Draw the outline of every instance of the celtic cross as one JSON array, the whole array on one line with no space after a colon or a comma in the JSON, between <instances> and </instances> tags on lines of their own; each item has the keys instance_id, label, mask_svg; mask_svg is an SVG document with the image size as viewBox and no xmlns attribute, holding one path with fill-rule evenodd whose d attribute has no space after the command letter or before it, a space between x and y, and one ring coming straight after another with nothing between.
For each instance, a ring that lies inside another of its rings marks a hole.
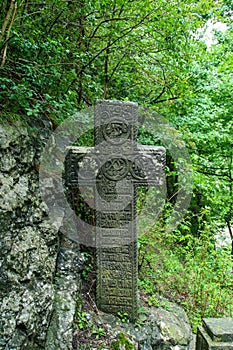
<instances>
[{"instance_id":1,"label":"celtic cross","mask_svg":"<svg viewBox=\"0 0 233 350\"><path fill-rule=\"evenodd\" d=\"M96 247L97 255L97 278L96 295L97 305L100 310L114 314L121 313L127 313L132 322L136 319L138 306L137 297L137 231L136 218L137 214L136 199L137 186L148 186L163 185L165 154L165 149L162 147L137 145L137 133L138 107L137 103L101 100L95 104L95 147L91 148L70 146L65 165L66 185L69 190L74 210L77 202L79 206L78 211L82 208L83 233L86 237L86 243ZM77 234L81 234L82 229L79 225ZM80 205L80 198L84 201Z\"/></svg>"}]
</instances>

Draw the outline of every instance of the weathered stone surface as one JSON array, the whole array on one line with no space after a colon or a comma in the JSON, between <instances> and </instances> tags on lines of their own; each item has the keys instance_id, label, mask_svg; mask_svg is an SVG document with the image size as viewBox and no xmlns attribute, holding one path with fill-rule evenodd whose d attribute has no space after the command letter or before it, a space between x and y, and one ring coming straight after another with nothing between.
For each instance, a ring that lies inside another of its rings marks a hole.
<instances>
[{"instance_id":1,"label":"weathered stone surface","mask_svg":"<svg viewBox=\"0 0 233 350\"><path fill-rule=\"evenodd\" d=\"M58 258L58 267L56 273L56 289L54 309L46 341L46 350L72 350L73 332L73 326L75 314L77 308L81 303L81 299L77 300L77 296L79 295L81 282L80 277L80 273L84 260L80 259L79 248L76 243L72 242L67 239L64 239Z\"/></svg>"},{"instance_id":2,"label":"weathered stone surface","mask_svg":"<svg viewBox=\"0 0 233 350\"><path fill-rule=\"evenodd\" d=\"M1 219L1 273L0 286L1 308L0 349L34 349L43 347L52 308L54 291L53 284L53 277L55 269L58 246L58 235L50 225L46 223L46 210L40 199L38 188L38 174L36 167L38 160L38 154L39 144L31 138L24 127L0 127L0 141L1 159L0 163L1 199L0 205Z\"/></svg>"},{"instance_id":3,"label":"weathered stone surface","mask_svg":"<svg viewBox=\"0 0 233 350\"><path fill-rule=\"evenodd\" d=\"M233 342L233 319L230 317L225 317L221 318L204 318L203 321L204 328L206 329L212 340L222 342Z\"/></svg>"},{"instance_id":4,"label":"weathered stone surface","mask_svg":"<svg viewBox=\"0 0 233 350\"><path fill-rule=\"evenodd\" d=\"M56 297L60 294L60 289L56 292L54 277L59 266L61 259L57 259L60 246L60 239L58 233L48 220L46 206L41 199L38 186L38 169L40 153L48 131L38 133L37 137L31 135L21 124L17 126L0 126L0 182L1 186L0 195L0 272L0 312L1 316L0 329L0 349L15 350L40 350L45 349L46 338L52 315L58 306ZM65 273L70 277L64 277L65 282L70 279L69 289L73 291L71 303L72 307L66 305L70 310L67 314L67 324L60 323L56 330L56 338L59 333L65 338L66 329L69 328L69 336L71 327L68 322L72 322L71 311L74 314L74 293L78 292L80 280L75 279L70 268L69 272L66 267ZM80 253L76 250L74 259L74 253L68 253L69 257L73 262L73 268L78 270ZM69 339L67 349L73 341ZM68 288L66 282L63 289Z\"/></svg>"},{"instance_id":5,"label":"weathered stone surface","mask_svg":"<svg viewBox=\"0 0 233 350\"><path fill-rule=\"evenodd\" d=\"M134 321L137 317L137 310L138 306L137 299L137 241L136 212L136 198L137 186L163 185L163 178L165 158L165 151L164 147L148 146L137 146L137 136L138 104L130 102L101 100L95 104L95 147L88 151L86 147L70 147L66 163L66 184L73 200L77 191L82 185L89 186L95 205L95 243L97 250L97 269L96 300L98 308L103 311L115 314L119 312L128 314L129 318Z\"/></svg>"},{"instance_id":6,"label":"weathered stone surface","mask_svg":"<svg viewBox=\"0 0 233 350\"><path fill-rule=\"evenodd\" d=\"M89 323L88 328L97 330L100 328L104 328L106 335L102 339L102 343L98 341L98 346L95 346L95 342L91 343L90 347L87 345L86 349L112 349L118 344L120 349L126 349L121 342L122 334L133 345L132 349L143 350L193 350L193 336L188 319L183 309L175 304L167 302L169 310L162 308L154 308L144 309L143 321L139 325L126 322L122 323L118 318L101 312L97 315L91 311L88 315Z\"/></svg>"},{"instance_id":7,"label":"weathered stone surface","mask_svg":"<svg viewBox=\"0 0 233 350\"><path fill-rule=\"evenodd\" d=\"M196 350L222 349L227 350L233 350L233 319L229 317L224 318L207 318L203 319L202 326L198 327L197 335Z\"/></svg>"},{"instance_id":8,"label":"weathered stone surface","mask_svg":"<svg viewBox=\"0 0 233 350\"><path fill-rule=\"evenodd\" d=\"M164 343L166 344L168 342L173 346L179 345L179 347L185 347L191 342L192 338L192 334L191 329L188 318L183 309L176 305L177 304L168 303L167 309L159 308L154 310L153 317L154 321L156 320Z\"/></svg>"}]
</instances>

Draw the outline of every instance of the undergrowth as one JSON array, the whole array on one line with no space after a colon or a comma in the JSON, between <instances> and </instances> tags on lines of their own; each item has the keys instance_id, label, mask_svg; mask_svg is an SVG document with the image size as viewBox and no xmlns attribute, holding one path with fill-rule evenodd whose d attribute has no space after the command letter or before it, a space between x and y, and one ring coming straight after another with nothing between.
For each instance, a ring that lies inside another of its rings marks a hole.
<instances>
[{"instance_id":1,"label":"undergrowth","mask_svg":"<svg viewBox=\"0 0 233 350\"><path fill-rule=\"evenodd\" d=\"M226 247L216 248L211 231L200 232L198 237L187 234L184 241L178 230L174 234L164 233L158 222L157 226L139 238L139 288L146 293L146 301L149 306L160 306L160 295L183 306L188 315L193 331L195 332L203 317L212 317L233 316L233 292L232 294L233 280L231 254L230 248Z\"/></svg>"}]
</instances>

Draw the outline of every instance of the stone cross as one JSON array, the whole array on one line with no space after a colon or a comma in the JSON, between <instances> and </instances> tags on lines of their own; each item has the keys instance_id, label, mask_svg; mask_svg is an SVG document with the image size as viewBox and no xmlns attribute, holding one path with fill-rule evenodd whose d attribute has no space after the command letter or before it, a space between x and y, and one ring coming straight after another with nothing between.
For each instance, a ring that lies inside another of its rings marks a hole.
<instances>
[{"instance_id":1,"label":"stone cross","mask_svg":"<svg viewBox=\"0 0 233 350\"><path fill-rule=\"evenodd\" d=\"M74 210L77 196L81 194L77 205L83 208L84 215L81 215L82 220L87 221L83 225L87 243L96 247L97 255L97 275L96 298L98 308L105 312L116 314L127 314L130 320L134 321L137 316L137 255L136 198L137 186L163 185L165 155L165 151L163 147L137 145L137 135L138 107L137 103L101 100L95 104L95 147L91 148L70 146L65 164L66 182L72 201ZM77 231L80 236L82 230L80 224ZM84 199L80 205L80 198ZM82 235L81 242L85 241ZM94 228L94 234L90 227Z\"/></svg>"}]
</instances>

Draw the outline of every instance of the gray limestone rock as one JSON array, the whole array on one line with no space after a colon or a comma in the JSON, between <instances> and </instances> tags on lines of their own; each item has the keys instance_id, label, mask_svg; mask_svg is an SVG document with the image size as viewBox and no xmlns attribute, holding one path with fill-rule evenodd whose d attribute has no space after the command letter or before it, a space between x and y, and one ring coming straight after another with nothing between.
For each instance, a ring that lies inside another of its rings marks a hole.
<instances>
[{"instance_id":1,"label":"gray limestone rock","mask_svg":"<svg viewBox=\"0 0 233 350\"><path fill-rule=\"evenodd\" d=\"M46 206L41 199L38 182L39 178L38 173L39 156L46 139L42 131L32 136L28 130L21 125L14 126L0 126L0 133L0 218L0 312L1 316L0 329L0 349L9 350L44 350L49 327L53 322L55 312L62 320L56 330L55 338L67 339L67 350L72 344L72 325L76 304L76 298L79 293L80 281L78 277L80 255L78 249L74 252L69 252L66 262L58 258L60 247L60 240L59 233L48 219ZM62 289L61 284L57 285L54 280L57 270L60 270L70 260L70 270L66 265L62 278L64 282ZM59 297L61 301L61 307L57 301ZM63 314L59 311L63 308ZM58 345L55 349L61 349Z\"/></svg>"},{"instance_id":2,"label":"gray limestone rock","mask_svg":"<svg viewBox=\"0 0 233 350\"><path fill-rule=\"evenodd\" d=\"M167 303L167 308L165 309L160 307L156 309L154 309L153 313L152 320L156 321L157 324L160 331L162 340L165 348L170 348L171 345L173 349L177 350L182 349L188 349L193 337L190 325L187 316L181 307L175 304Z\"/></svg>"},{"instance_id":3,"label":"gray limestone rock","mask_svg":"<svg viewBox=\"0 0 233 350\"><path fill-rule=\"evenodd\" d=\"M119 318L99 311L97 315L93 312L88 313L88 329L92 329L97 330L101 328L105 330L106 335L103 339L103 342L98 344L98 349L111 349L115 348L145 350L193 350L194 345L193 341L194 337L187 317L183 309L177 305L166 301L166 309L161 307L157 308L143 308L144 312L142 320L135 324L128 322L121 322ZM90 348L91 349L96 347L95 342L92 337ZM130 344L128 348L123 344L128 342ZM79 339L77 330L77 340ZM81 336L84 335L82 331Z\"/></svg>"},{"instance_id":4,"label":"gray limestone rock","mask_svg":"<svg viewBox=\"0 0 233 350\"><path fill-rule=\"evenodd\" d=\"M73 328L75 313L77 308L81 301L77 299L77 295L79 295L81 285L80 274L84 260L80 258L79 249L76 243L72 242L67 239L64 239L58 258L58 267L56 273L56 293L53 313L48 332L46 343L46 350L55 350L59 349L64 350L72 350L73 334Z\"/></svg>"}]
</instances>

